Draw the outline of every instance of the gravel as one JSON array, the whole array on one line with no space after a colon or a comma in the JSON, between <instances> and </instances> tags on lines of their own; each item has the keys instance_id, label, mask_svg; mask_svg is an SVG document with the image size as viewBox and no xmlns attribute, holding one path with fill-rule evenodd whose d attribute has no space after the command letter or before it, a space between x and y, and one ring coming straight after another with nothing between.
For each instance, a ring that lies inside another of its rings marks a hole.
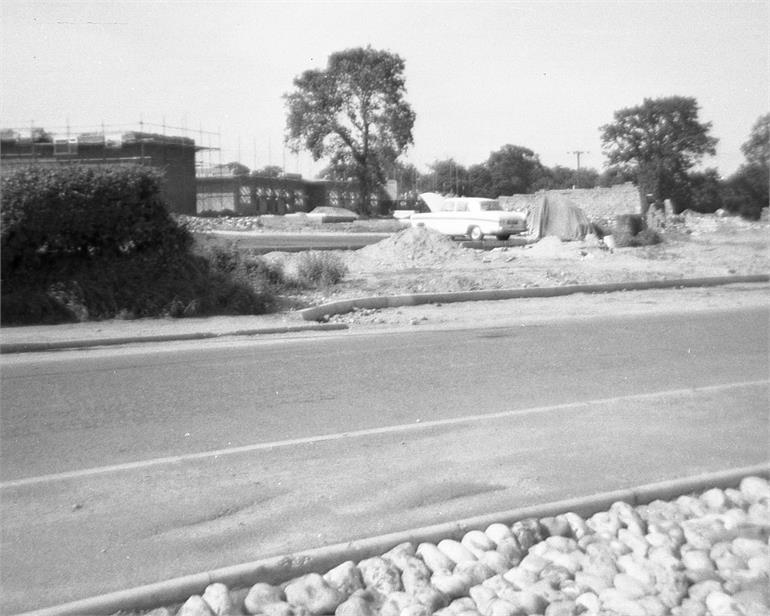
<instances>
[{"instance_id":1,"label":"gravel","mask_svg":"<svg viewBox=\"0 0 770 616\"><path fill-rule=\"evenodd\" d=\"M379 556L356 562L348 561L327 572L308 574L275 586L260 582L247 589L230 590L221 584L211 584L202 596L192 596L178 608L161 607L145 614L153 616L231 616L251 614L270 616L522 616L536 614L547 616L756 616L770 614L770 485L766 479L754 476L743 478L738 489L712 489L697 495L684 495L670 501L656 501L635 507L621 501L585 520L571 511L549 518L520 520L509 526L497 523L482 530L471 530L459 541L444 539L435 544L404 543Z\"/></svg>"}]
</instances>

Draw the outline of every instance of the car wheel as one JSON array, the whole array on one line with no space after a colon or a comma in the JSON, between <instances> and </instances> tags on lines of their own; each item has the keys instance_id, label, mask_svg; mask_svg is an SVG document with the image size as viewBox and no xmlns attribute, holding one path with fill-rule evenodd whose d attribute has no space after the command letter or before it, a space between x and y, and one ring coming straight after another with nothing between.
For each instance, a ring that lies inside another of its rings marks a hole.
<instances>
[{"instance_id":1,"label":"car wheel","mask_svg":"<svg viewBox=\"0 0 770 616\"><path fill-rule=\"evenodd\" d=\"M480 241L484 238L484 234L479 226L474 226L469 229L468 234L472 241Z\"/></svg>"},{"instance_id":2,"label":"car wheel","mask_svg":"<svg viewBox=\"0 0 770 616\"><path fill-rule=\"evenodd\" d=\"M496 235L496 238L501 241L505 241L509 239L510 235L508 234L500 234Z\"/></svg>"}]
</instances>

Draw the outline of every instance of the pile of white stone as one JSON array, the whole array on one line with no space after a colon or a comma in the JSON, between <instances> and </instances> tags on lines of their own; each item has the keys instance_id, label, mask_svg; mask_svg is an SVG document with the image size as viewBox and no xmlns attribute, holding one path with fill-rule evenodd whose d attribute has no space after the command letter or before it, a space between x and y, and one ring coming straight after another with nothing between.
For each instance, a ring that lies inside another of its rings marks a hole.
<instances>
[{"instance_id":1,"label":"pile of white stone","mask_svg":"<svg viewBox=\"0 0 770 616\"><path fill-rule=\"evenodd\" d=\"M357 562L345 562L327 572L307 574L280 585L259 583L239 593L221 584L211 584L202 596L190 597L176 612L177 616L221 616L247 614L270 616L336 615L341 616L521 616L537 614L547 616L603 615L632 616L756 616L770 614L770 486L765 478L746 477L737 489L711 489L697 496L681 496L671 501L656 501L635 508L621 501L585 520L575 513L517 521L512 526L496 523L483 530L470 531L459 541L446 539L437 543L401 544L386 553ZM150 613L154 616L173 616L173 611L163 608Z\"/></svg>"}]
</instances>

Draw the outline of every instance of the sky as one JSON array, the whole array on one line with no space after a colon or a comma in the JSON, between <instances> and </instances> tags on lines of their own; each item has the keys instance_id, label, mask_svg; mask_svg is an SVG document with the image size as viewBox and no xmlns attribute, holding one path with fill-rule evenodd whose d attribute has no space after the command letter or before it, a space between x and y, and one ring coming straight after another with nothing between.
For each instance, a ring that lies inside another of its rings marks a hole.
<instances>
[{"instance_id":1,"label":"sky","mask_svg":"<svg viewBox=\"0 0 770 616\"><path fill-rule=\"evenodd\" d=\"M716 156L705 158L703 166L717 169L726 178L745 160L740 150L758 117L770 111L770 3L763 1L495 1L326 2L208 1L85 1L1 0L0 121L3 127L39 126L56 131L120 127L137 129L141 121L158 133L163 125L186 130L200 145L219 148L204 153L210 163L238 160L252 169L274 164L311 178L322 166L306 154L294 155L283 146L286 118L284 95L293 89L293 79L308 69L323 69L330 53L368 45L397 54L405 61L406 97L416 114L413 142L402 159L426 173L431 162L451 158L465 166L485 162L490 154L508 143L532 149L546 166L576 167L578 150L582 167L605 168L599 130L618 110L639 105L646 99L677 95L697 98L700 121L712 123L711 134L719 139Z\"/></svg>"}]
</instances>

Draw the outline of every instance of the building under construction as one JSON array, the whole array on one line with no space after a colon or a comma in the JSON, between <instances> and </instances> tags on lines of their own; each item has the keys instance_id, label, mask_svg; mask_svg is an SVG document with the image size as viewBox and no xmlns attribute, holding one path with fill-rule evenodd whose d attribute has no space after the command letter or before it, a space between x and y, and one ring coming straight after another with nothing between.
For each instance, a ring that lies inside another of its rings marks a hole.
<instances>
[{"instance_id":1,"label":"building under construction","mask_svg":"<svg viewBox=\"0 0 770 616\"><path fill-rule=\"evenodd\" d=\"M41 128L29 128L25 130L5 129L0 132L0 171L4 175L24 165L55 166L66 164L77 164L93 166L114 165L146 165L160 170L165 178L161 188L163 197L173 212L194 215L196 211L196 153L201 149L192 138L167 135L144 131L107 132L103 131L57 134L48 132Z\"/></svg>"}]
</instances>

